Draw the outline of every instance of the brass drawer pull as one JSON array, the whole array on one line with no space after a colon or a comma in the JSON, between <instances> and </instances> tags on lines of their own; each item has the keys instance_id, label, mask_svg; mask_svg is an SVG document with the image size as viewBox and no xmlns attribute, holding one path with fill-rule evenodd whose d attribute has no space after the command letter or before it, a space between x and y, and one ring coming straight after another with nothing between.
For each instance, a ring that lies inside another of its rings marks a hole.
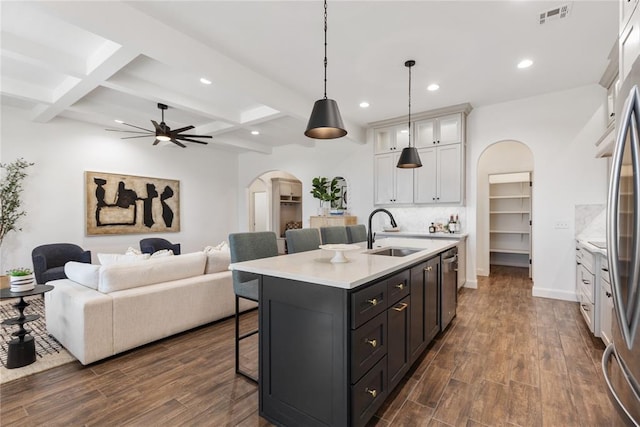
<instances>
[{"instance_id":1,"label":"brass drawer pull","mask_svg":"<svg viewBox=\"0 0 640 427\"><path fill-rule=\"evenodd\" d=\"M403 290L405 286L405 284L404 283L400 283L394 286L400 290Z\"/></svg>"},{"instance_id":2,"label":"brass drawer pull","mask_svg":"<svg viewBox=\"0 0 640 427\"><path fill-rule=\"evenodd\" d=\"M365 342L370 345L374 348L377 347L377 341L376 339L372 339L370 340L366 338L365 337Z\"/></svg>"},{"instance_id":3,"label":"brass drawer pull","mask_svg":"<svg viewBox=\"0 0 640 427\"><path fill-rule=\"evenodd\" d=\"M376 298L372 298L374 299L370 299L366 301L373 306L377 305L378 304L378 300Z\"/></svg>"},{"instance_id":4,"label":"brass drawer pull","mask_svg":"<svg viewBox=\"0 0 640 427\"><path fill-rule=\"evenodd\" d=\"M377 391L375 389L371 389L367 388L364 390L368 393L374 398L377 396Z\"/></svg>"},{"instance_id":5,"label":"brass drawer pull","mask_svg":"<svg viewBox=\"0 0 640 427\"><path fill-rule=\"evenodd\" d=\"M433 267L431 266L427 266L429 267L424 268L424 271L432 271Z\"/></svg>"},{"instance_id":6,"label":"brass drawer pull","mask_svg":"<svg viewBox=\"0 0 640 427\"><path fill-rule=\"evenodd\" d=\"M400 312L404 310L408 307L408 304L406 303L402 303L398 305L400 306L393 307L393 310Z\"/></svg>"}]
</instances>

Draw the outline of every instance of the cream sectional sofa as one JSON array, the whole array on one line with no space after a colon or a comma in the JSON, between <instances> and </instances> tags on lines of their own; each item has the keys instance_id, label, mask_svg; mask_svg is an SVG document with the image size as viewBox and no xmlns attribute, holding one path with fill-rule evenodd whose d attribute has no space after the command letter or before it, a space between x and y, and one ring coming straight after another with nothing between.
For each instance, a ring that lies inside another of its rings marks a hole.
<instances>
[{"instance_id":1,"label":"cream sectional sofa","mask_svg":"<svg viewBox=\"0 0 640 427\"><path fill-rule=\"evenodd\" d=\"M228 251L214 251L193 253L132 262L107 265L95 265L69 262L65 267L65 272L68 278L49 282L55 289L45 294L45 310L47 330L71 353L84 365L189 329L233 315L235 311L235 301L231 273L228 269ZM241 310L252 308L256 304L241 299Z\"/></svg>"}]
</instances>

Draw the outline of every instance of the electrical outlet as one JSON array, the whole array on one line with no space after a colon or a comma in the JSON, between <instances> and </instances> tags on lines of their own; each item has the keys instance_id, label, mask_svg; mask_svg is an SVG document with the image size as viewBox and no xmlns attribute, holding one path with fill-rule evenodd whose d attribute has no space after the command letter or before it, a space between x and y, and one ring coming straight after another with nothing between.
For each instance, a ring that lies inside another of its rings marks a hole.
<instances>
[{"instance_id":1,"label":"electrical outlet","mask_svg":"<svg viewBox=\"0 0 640 427\"><path fill-rule=\"evenodd\" d=\"M569 222L567 221L556 221L555 224L554 228L557 229L568 229L569 227Z\"/></svg>"}]
</instances>

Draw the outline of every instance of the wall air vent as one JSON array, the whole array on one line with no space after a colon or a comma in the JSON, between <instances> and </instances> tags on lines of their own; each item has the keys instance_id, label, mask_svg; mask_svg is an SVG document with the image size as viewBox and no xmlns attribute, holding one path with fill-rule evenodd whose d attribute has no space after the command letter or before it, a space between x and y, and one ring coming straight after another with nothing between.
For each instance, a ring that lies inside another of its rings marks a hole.
<instances>
[{"instance_id":1,"label":"wall air vent","mask_svg":"<svg viewBox=\"0 0 640 427\"><path fill-rule=\"evenodd\" d=\"M567 4L544 11L539 14L539 22L541 25L549 22L561 19L568 17L569 13L570 13L571 3L567 3Z\"/></svg>"}]
</instances>

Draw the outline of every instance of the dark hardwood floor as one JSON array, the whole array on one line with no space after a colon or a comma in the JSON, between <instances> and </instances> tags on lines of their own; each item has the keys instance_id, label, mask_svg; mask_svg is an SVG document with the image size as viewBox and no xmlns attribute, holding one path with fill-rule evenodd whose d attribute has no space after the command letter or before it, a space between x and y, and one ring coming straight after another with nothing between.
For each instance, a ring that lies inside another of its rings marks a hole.
<instances>
[{"instance_id":1,"label":"dark hardwood floor","mask_svg":"<svg viewBox=\"0 0 640 427\"><path fill-rule=\"evenodd\" d=\"M458 314L449 328L436 339L424 356L409 373L369 424L380 426L616 426L619 422L605 391L599 364L604 347L601 341L591 336L579 314L577 303L531 297L531 284L524 269L496 268L490 278L480 278L478 290L462 289L459 295ZM0 426L130 425L141 426L264 426L271 425L259 416L257 386L234 373L233 319L228 319L129 352L85 367L76 362L7 383L0 388ZM256 367L257 363L257 336L243 346L243 365ZM255 320L257 312L246 319L247 330Z\"/></svg>"}]
</instances>

